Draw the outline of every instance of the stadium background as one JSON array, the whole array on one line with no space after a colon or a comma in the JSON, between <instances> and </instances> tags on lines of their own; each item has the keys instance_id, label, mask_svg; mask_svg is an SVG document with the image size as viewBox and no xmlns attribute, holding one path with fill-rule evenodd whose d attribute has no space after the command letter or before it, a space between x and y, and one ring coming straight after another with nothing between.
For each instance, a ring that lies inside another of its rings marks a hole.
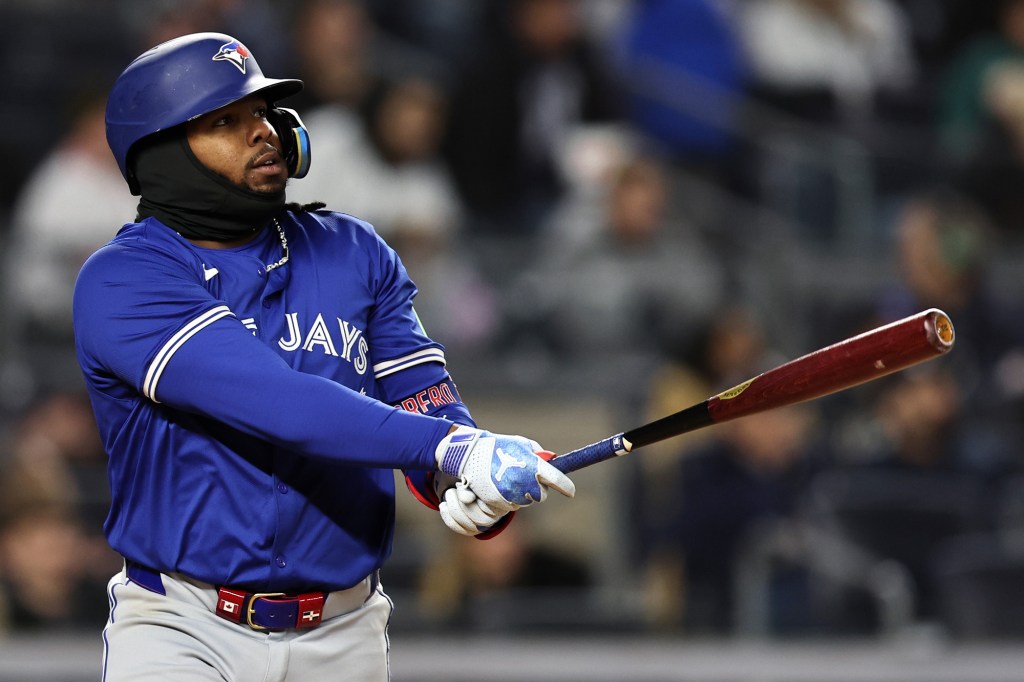
<instances>
[{"instance_id":1,"label":"stadium background","mask_svg":"<svg viewBox=\"0 0 1024 682\"><path fill-rule=\"evenodd\" d=\"M516 658L535 655L549 680L1008 680L1021 678L1024 592L1021 417L1024 370L1021 281L1024 192L1024 2L953 0L379 0L353 2L4 0L0 6L0 53L6 76L0 107L0 243L4 244L0 398L0 679L96 679L105 577L117 566L99 537L106 488L72 352L65 300L81 258L132 209L96 124L97 105L126 62L159 40L198 30L224 30L250 46L268 76L303 78L308 90L295 104L312 132L314 170L288 194L367 217L399 250L422 289L420 312L430 332L448 346L452 373L480 425L529 435L556 451L569 450L694 402L772 365L896 316L935 305L949 312L958 330L958 348L937 367L732 428L720 427L575 474L578 498L528 511L501 543L464 543L403 497L395 553L383 580L398 604L392 631L396 680L519 679ZM468 635L475 653L455 653Z\"/></svg>"}]
</instances>

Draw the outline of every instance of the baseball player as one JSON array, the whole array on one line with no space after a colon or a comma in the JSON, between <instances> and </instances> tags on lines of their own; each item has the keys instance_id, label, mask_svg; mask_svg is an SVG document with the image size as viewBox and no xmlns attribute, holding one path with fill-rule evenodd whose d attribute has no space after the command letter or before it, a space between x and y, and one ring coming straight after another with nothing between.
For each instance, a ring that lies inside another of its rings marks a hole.
<instances>
[{"instance_id":1,"label":"baseball player","mask_svg":"<svg viewBox=\"0 0 1024 682\"><path fill-rule=\"evenodd\" d=\"M477 429L446 370L444 348L426 335L413 310L414 287L396 253L364 222L345 214L285 203L286 181L304 176L310 160L309 138L297 114L274 105L302 88L301 81L266 78L245 45L228 35L202 32L165 42L136 58L115 81L106 109L107 140L133 195L139 195L138 216L84 264L76 284L73 309L77 351L109 462L112 504L104 529L111 546L125 557L125 568L109 582L110 616L104 632L104 680L388 680L388 601L378 574L391 550L394 516L394 469L405 470L410 489L458 533L483 537L501 531L517 508L544 500L550 488L571 498L575 485L548 462L536 441Z\"/></svg>"}]
</instances>

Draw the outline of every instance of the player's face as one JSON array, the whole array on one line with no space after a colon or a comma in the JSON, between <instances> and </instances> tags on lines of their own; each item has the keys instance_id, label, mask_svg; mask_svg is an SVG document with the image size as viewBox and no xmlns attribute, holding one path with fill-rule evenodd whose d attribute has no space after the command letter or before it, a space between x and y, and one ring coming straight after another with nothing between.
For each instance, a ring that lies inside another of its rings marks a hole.
<instances>
[{"instance_id":1,"label":"player's face","mask_svg":"<svg viewBox=\"0 0 1024 682\"><path fill-rule=\"evenodd\" d=\"M194 154L206 167L237 185L259 193L275 193L284 189L287 179L287 169L280 152L280 143L274 130L266 118L268 107L266 101L258 95L254 95L201 116L186 124L187 139Z\"/></svg>"}]
</instances>

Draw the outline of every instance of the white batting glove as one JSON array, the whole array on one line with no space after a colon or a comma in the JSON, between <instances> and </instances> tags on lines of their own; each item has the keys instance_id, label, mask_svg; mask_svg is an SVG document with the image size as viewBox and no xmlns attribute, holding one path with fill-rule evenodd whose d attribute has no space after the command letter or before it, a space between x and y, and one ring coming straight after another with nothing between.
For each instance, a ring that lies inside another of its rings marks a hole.
<instances>
[{"instance_id":1,"label":"white batting glove","mask_svg":"<svg viewBox=\"0 0 1024 682\"><path fill-rule=\"evenodd\" d=\"M464 486L456 486L460 481L438 470L434 477L434 489L439 501L439 512L444 523L452 530L463 535L474 536L487 532L505 516L497 513L481 501L474 493Z\"/></svg>"},{"instance_id":2,"label":"white batting glove","mask_svg":"<svg viewBox=\"0 0 1024 682\"><path fill-rule=\"evenodd\" d=\"M569 478L538 455L543 449L534 441L518 436L501 435L460 425L439 443L434 454L441 474L434 479L441 479L437 485L446 488L438 493L442 518L451 529L464 535L475 535L489 528L509 512L545 500L549 487L570 498L575 495L575 486ZM456 480L453 486L445 487L444 474Z\"/></svg>"}]
</instances>

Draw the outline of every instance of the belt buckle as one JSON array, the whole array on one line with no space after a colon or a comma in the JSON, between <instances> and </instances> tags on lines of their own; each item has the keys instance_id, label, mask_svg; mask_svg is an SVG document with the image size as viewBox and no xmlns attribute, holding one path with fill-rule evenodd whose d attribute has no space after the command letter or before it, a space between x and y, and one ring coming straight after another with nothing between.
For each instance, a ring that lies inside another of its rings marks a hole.
<instances>
[{"instance_id":1,"label":"belt buckle","mask_svg":"<svg viewBox=\"0 0 1024 682\"><path fill-rule=\"evenodd\" d=\"M281 597L286 596L286 593L278 592L269 592L267 593L254 593L251 597L248 602L246 618L247 625L252 629L256 631L264 631L270 629L254 623L252 619L255 613L254 604L257 599L275 597Z\"/></svg>"}]
</instances>

